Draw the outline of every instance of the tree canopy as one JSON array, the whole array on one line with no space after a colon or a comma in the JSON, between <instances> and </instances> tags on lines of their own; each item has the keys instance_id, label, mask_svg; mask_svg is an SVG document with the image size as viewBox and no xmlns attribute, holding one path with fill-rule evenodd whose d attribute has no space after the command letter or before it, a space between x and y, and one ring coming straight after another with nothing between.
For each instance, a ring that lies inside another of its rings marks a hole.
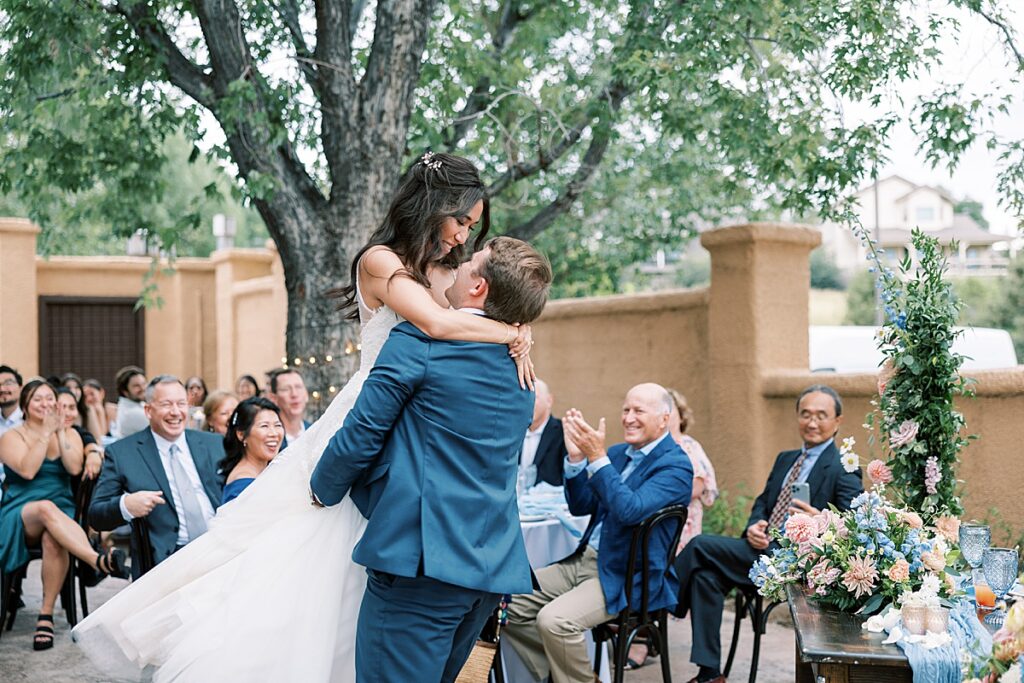
<instances>
[{"instance_id":1,"label":"tree canopy","mask_svg":"<svg viewBox=\"0 0 1024 683\"><path fill-rule=\"evenodd\" d=\"M52 228L52 190L72 198L101 184L109 190L100 211L115 232L146 228L171 246L183 232L182 216L159 218L144 210L168 191L166 138L180 133L194 144L193 161L207 151L225 164L262 218L282 257L289 295L289 347L309 349L315 329L325 351L336 350L349 333L321 334L341 321L320 292L347 280L348 261L381 217L401 171L428 148L462 153L476 160L492 190L497 231L536 241L553 260L563 293L579 294L615 288L619 266L686 239L699 226L732 218L840 216L848 192L864 181L885 157L899 85L941 62L940 39L965 11L985 18L1003 39L1009 61L1020 74L1024 61L998 5L988 0L949 0L936 8L905 0L564 0L319 0L71 1L0 0L0 111L5 139L0 156L0 191L15 193L47 230ZM1009 206L1024 214L1024 141L999 138L989 126L1010 95L972 96L951 84L915 104L912 123L932 164L952 164L974 142L989 144L1001 152L1000 188ZM858 120L843 113L845 102L870 102L873 117Z\"/></svg>"}]
</instances>

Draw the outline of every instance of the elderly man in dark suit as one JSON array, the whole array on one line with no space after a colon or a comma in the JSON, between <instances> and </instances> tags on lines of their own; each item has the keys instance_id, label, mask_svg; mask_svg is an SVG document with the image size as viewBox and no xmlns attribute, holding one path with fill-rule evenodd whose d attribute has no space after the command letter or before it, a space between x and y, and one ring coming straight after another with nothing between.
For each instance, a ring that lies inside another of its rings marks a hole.
<instances>
[{"instance_id":1,"label":"elderly man in dark suit","mask_svg":"<svg viewBox=\"0 0 1024 683\"><path fill-rule=\"evenodd\" d=\"M562 421L552 416L553 397L546 382L538 378L535 382L535 395L532 421L524 438L519 461L520 466L534 466L536 470L536 483L544 482L560 487L563 483L563 461L567 454L564 439Z\"/></svg>"},{"instance_id":2,"label":"elderly man in dark suit","mask_svg":"<svg viewBox=\"0 0 1024 683\"><path fill-rule=\"evenodd\" d=\"M217 464L224 456L222 438L217 435L185 429L189 409L185 387L177 377L161 374L149 382L145 394L145 409L149 427L126 437L108 447L105 460L89 510L89 523L98 530L111 530L137 517L147 517L154 561L159 562L206 531L222 495L222 482L217 473ZM139 576L139 562L132 561L133 579ZM132 557L137 558L141 549L134 546L133 538Z\"/></svg>"},{"instance_id":3,"label":"elderly man in dark suit","mask_svg":"<svg viewBox=\"0 0 1024 683\"><path fill-rule=\"evenodd\" d=\"M720 628L725 595L734 587L751 587L748 571L761 554L767 553L772 541L769 534L771 528L781 529L790 512L817 513L831 504L842 510L848 509L852 500L863 491L860 470L845 472L834 440L842 420L842 404L837 392L825 385L815 385L803 390L797 401L798 428L803 444L802 448L779 453L764 489L755 501L743 538L701 535L691 540L677 558L675 564L681 583L676 615L682 617L689 611L692 631L691 661L699 667L698 673L688 683L726 683L720 671ZM809 485L809 503L792 499L791 485L804 482Z\"/></svg>"}]
</instances>

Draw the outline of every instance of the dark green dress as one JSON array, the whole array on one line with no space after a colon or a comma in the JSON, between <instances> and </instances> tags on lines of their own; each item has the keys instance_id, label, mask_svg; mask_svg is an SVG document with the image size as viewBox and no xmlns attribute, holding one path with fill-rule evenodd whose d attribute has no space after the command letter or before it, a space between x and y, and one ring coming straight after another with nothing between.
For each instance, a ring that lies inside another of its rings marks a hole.
<instances>
[{"instance_id":1,"label":"dark green dress","mask_svg":"<svg viewBox=\"0 0 1024 683\"><path fill-rule=\"evenodd\" d=\"M29 554L24 533L24 526L21 514L24 504L42 500L51 500L72 519L75 511L70 484L70 476L64 468L60 459L53 460L45 459L35 477L31 480L24 479L10 468L4 467L6 475L4 484L6 489L0 502L0 566L3 572L11 572L29 562Z\"/></svg>"}]
</instances>

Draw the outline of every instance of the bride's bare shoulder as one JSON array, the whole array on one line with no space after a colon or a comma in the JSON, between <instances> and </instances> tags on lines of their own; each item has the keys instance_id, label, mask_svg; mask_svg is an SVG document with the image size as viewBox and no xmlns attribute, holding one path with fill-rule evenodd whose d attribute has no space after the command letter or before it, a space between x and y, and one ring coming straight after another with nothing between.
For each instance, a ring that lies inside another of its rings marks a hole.
<instances>
[{"instance_id":1,"label":"bride's bare shoulder","mask_svg":"<svg viewBox=\"0 0 1024 683\"><path fill-rule=\"evenodd\" d=\"M386 246L379 245L371 248L361 257L359 267L362 273L371 277L388 279L396 272L405 267L396 253Z\"/></svg>"}]
</instances>

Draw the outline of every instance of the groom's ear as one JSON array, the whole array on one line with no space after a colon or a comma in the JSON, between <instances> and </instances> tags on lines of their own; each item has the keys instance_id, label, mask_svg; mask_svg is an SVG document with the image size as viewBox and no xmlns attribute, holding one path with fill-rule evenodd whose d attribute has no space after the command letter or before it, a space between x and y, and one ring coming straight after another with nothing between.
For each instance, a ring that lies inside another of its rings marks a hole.
<instances>
[{"instance_id":1,"label":"groom's ear","mask_svg":"<svg viewBox=\"0 0 1024 683\"><path fill-rule=\"evenodd\" d=\"M471 286L470 293L474 298L479 297L483 300L486 299L489 293L489 283L485 278L481 277Z\"/></svg>"}]
</instances>

